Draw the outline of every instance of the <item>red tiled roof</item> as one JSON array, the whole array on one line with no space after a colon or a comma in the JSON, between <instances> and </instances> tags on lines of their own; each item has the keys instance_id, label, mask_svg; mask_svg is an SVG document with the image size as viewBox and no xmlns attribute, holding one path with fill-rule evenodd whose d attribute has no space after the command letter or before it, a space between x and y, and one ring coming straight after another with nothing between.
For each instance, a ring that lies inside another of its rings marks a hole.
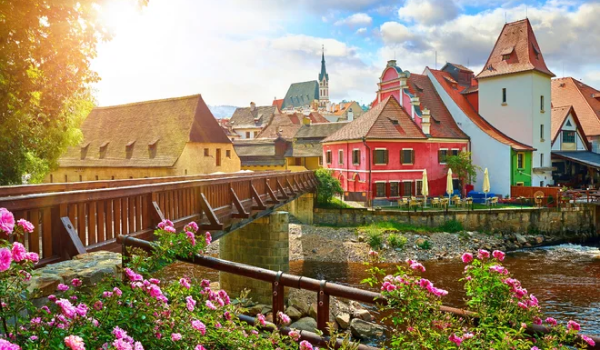
<instances>
[{"instance_id":1,"label":"red tiled roof","mask_svg":"<svg viewBox=\"0 0 600 350\"><path fill-rule=\"evenodd\" d=\"M315 112L311 112L307 117L313 122L311 123L329 123L329 120L328 120L323 116L319 113Z\"/></svg>"},{"instance_id":2,"label":"red tiled roof","mask_svg":"<svg viewBox=\"0 0 600 350\"><path fill-rule=\"evenodd\" d=\"M283 106L284 99L275 99L274 101L273 99L272 106L276 106L280 111L282 108L282 104Z\"/></svg>"},{"instance_id":3,"label":"red tiled roof","mask_svg":"<svg viewBox=\"0 0 600 350\"><path fill-rule=\"evenodd\" d=\"M520 21L505 24L487 61L482 71L477 76L477 78L484 78L513 73L535 70L553 77L555 76L547 67L528 18ZM510 55L509 59L503 61L503 55Z\"/></svg>"},{"instance_id":4,"label":"red tiled roof","mask_svg":"<svg viewBox=\"0 0 600 350\"><path fill-rule=\"evenodd\" d=\"M572 105L587 136L595 136L600 135L600 91L570 77L553 79L551 87L552 107L570 106Z\"/></svg>"},{"instance_id":5,"label":"red tiled roof","mask_svg":"<svg viewBox=\"0 0 600 350\"><path fill-rule=\"evenodd\" d=\"M411 73L408 81L409 91L414 95L419 97L422 109L426 108L430 110L431 117L430 136L438 138L457 138L468 139L468 136L459 128L438 94L428 76Z\"/></svg>"},{"instance_id":6,"label":"red tiled roof","mask_svg":"<svg viewBox=\"0 0 600 350\"><path fill-rule=\"evenodd\" d=\"M270 124L260 132L257 136L257 138L268 138L275 139L280 136L284 139L292 139L298 130L302 127L302 123L299 122L298 117L295 113L291 115L285 114L276 114L273 118ZM281 135L277 134L281 131Z\"/></svg>"},{"instance_id":7,"label":"red tiled roof","mask_svg":"<svg viewBox=\"0 0 600 350\"><path fill-rule=\"evenodd\" d=\"M465 95L461 94L464 87L457 85L448 83L444 76L449 76L449 73L437 70L427 68L435 78L457 105L473 123L479 127L483 131L496 140L511 147L516 150L534 150L532 147L519 142L511 138L498 130L477 113L473 107L468 101Z\"/></svg>"},{"instance_id":8,"label":"red tiled roof","mask_svg":"<svg viewBox=\"0 0 600 350\"><path fill-rule=\"evenodd\" d=\"M329 142L351 140L359 140L363 138L370 139L426 139L420 128L399 104L395 98L390 96L357 119L356 119L325 139L323 142Z\"/></svg>"},{"instance_id":9,"label":"red tiled roof","mask_svg":"<svg viewBox=\"0 0 600 350\"><path fill-rule=\"evenodd\" d=\"M559 134L566 119L569 114L571 114L574 121L578 130L581 134L583 139L587 142L587 137L584 131L577 115L575 111L572 106L561 106L552 108L551 119L551 126L552 144L556 138Z\"/></svg>"}]
</instances>

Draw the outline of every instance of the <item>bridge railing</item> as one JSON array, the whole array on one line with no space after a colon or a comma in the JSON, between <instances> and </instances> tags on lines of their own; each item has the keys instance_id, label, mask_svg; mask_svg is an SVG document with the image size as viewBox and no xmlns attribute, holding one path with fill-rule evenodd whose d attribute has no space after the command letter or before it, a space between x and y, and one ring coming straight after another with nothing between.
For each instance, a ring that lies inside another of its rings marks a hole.
<instances>
[{"instance_id":1,"label":"bridge railing","mask_svg":"<svg viewBox=\"0 0 600 350\"><path fill-rule=\"evenodd\" d=\"M327 334L327 323L329 319L330 297L336 297L374 305L387 305L387 299L379 293L306 277L293 275L211 257L197 255L192 258L179 260L219 271L233 274L270 283L272 287L272 312L275 316L279 311L284 312L284 288L287 287L315 292L317 304L317 328ZM151 252L153 247L151 242L129 236L118 236L118 242L122 244L124 250L128 247L136 247ZM441 306L440 310L460 317L472 319L476 322L477 315L470 311L447 306ZM301 335L306 340L317 346L324 346L327 341L314 333L302 331ZM529 334L541 334L548 333L549 329L540 325L530 324L527 330ZM600 337L591 336L596 345L587 349L600 350ZM376 348L364 345L359 345L358 350L375 350ZM286 334L290 328L284 328L280 331ZM251 318L246 317L242 319L252 321ZM272 318L277 322L277 317Z\"/></svg>"},{"instance_id":2,"label":"bridge railing","mask_svg":"<svg viewBox=\"0 0 600 350\"><path fill-rule=\"evenodd\" d=\"M0 197L0 206L12 211L16 218L25 218L34 224L35 230L21 239L28 250L40 254L40 266L65 259L88 251L121 249L115 242L118 235L131 235L142 238L149 237L160 220L170 218L178 228L191 221L198 222L203 230L221 231L235 218L251 220L252 210L266 210L268 204L278 203L313 189L315 184L313 171L297 173L279 172L244 174L223 174L218 178L212 178L160 183L148 183L123 187L63 192L41 193L19 196Z\"/></svg>"}]
</instances>

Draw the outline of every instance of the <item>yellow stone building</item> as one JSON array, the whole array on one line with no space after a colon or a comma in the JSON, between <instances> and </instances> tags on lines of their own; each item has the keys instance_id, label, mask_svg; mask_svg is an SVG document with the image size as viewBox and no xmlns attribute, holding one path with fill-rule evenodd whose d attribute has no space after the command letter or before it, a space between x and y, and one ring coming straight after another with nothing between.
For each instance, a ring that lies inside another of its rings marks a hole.
<instances>
[{"instance_id":1,"label":"yellow stone building","mask_svg":"<svg viewBox=\"0 0 600 350\"><path fill-rule=\"evenodd\" d=\"M171 176L207 174L218 172L236 172L241 170L241 164L231 142L215 119L200 95L148 101L114 106L94 108L82 125L83 141L78 147L70 147L59 159L59 168L49 174L45 182L69 182Z\"/></svg>"}]
</instances>

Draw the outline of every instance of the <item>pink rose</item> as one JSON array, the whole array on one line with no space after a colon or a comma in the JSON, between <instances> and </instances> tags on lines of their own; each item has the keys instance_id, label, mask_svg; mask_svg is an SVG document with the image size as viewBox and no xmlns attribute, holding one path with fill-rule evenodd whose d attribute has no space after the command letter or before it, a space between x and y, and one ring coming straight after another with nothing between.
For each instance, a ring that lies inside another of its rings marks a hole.
<instances>
[{"instance_id":1,"label":"pink rose","mask_svg":"<svg viewBox=\"0 0 600 350\"><path fill-rule=\"evenodd\" d=\"M461 258L463 262L464 263L466 264L472 262L473 260L473 254L469 253L464 253Z\"/></svg>"},{"instance_id":2,"label":"pink rose","mask_svg":"<svg viewBox=\"0 0 600 350\"><path fill-rule=\"evenodd\" d=\"M195 349L193 350L206 350L206 348L199 344L195 347Z\"/></svg>"},{"instance_id":3,"label":"pink rose","mask_svg":"<svg viewBox=\"0 0 600 350\"><path fill-rule=\"evenodd\" d=\"M69 287L66 285L61 283L57 286L57 290L63 292L69 290Z\"/></svg>"},{"instance_id":4,"label":"pink rose","mask_svg":"<svg viewBox=\"0 0 600 350\"><path fill-rule=\"evenodd\" d=\"M82 281L79 279L77 278L73 278L71 282L72 286L76 287L80 287L82 285Z\"/></svg>"},{"instance_id":5,"label":"pink rose","mask_svg":"<svg viewBox=\"0 0 600 350\"><path fill-rule=\"evenodd\" d=\"M66 346L72 350L85 350L85 344L82 338L78 336L72 335L69 336L64 338L64 342Z\"/></svg>"},{"instance_id":6,"label":"pink rose","mask_svg":"<svg viewBox=\"0 0 600 350\"><path fill-rule=\"evenodd\" d=\"M494 258L495 258L499 261L503 261L505 257L505 253L501 251L497 250L494 250L492 254Z\"/></svg>"},{"instance_id":7,"label":"pink rose","mask_svg":"<svg viewBox=\"0 0 600 350\"><path fill-rule=\"evenodd\" d=\"M450 335L448 339L453 342L458 346L460 346L463 340L463 339L457 336L454 333Z\"/></svg>"},{"instance_id":8,"label":"pink rose","mask_svg":"<svg viewBox=\"0 0 600 350\"><path fill-rule=\"evenodd\" d=\"M205 239L206 245L210 245L212 241L212 237L210 233L211 232L206 232L205 235Z\"/></svg>"},{"instance_id":9,"label":"pink rose","mask_svg":"<svg viewBox=\"0 0 600 350\"><path fill-rule=\"evenodd\" d=\"M479 249L478 252L478 258L481 260L485 259L490 257L490 255L489 251L483 249Z\"/></svg>"},{"instance_id":10,"label":"pink rose","mask_svg":"<svg viewBox=\"0 0 600 350\"><path fill-rule=\"evenodd\" d=\"M425 272L426 270L424 266L420 263L416 262L413 262L410 266L411 269L421 271L421 272Z\"/></svg>"},{"instance_id":11,"label":"pink rose","mask_svg":"<svg viewBox=\"0 0 600 350\"><path fill-rule=\"evenodd\" d=\"M29 252L28 254L27 252L26 260L30 261L35 264L36 263L39 261L39 255L37 253L33 252Z\"/></svg>"},{"instance_id":12,"label":"pink rose","mask_svg":"<svg viewBox=\"0 0 600 350\"><path fill-rule=\"evenodd\" d=\"M11 251L5 248L1 248L0 251L0 273L9 269L12 261L12 255Z\"/></svg>"},{"instance_id":13,"label":"pink rose","mask_svg":"<svg viewBox=\"0 0 600 350\"><path fill-rule=\"evenodd\" d=\"M12 251L12 258L15 262L19 262L26 259L27 255L27 252L25 248L22 244L18 242L14 242L13 244Z\"/></svg>"},{"instance_id":14,"label":"pink rose","mask_svg":"<svg viewBox=\"0 0 600 350\"><path fill-rule=\"evenodd\" d=\"M181 278L179 281L180 285L185 288L188 289L190 289L191 286L186 278Z\"/></svg>"},{"instance_id":15,"label":"pink rose","mask_svg":"<svg viewBox=\"0 0 600 350\"><path fill-rule=\"evenodd\" d=\"M313 346L307 341L305 340L299 343L300 347L298 348L301 350L313 350Z\"/></svg>"},{"instance_id":16,"label":"pink rose","mask_svg":"<svg viewBox=\"0 0 600 350\"><path fill-rule=\"evenodd\" d=\"M206 331L206 327L201 321L197 320L192 320L191 322L192 328L199 331L202 335L205 335Z\"/></svg>"},{"instance_id":17,"label":"pink rose","mask_svg":"<svg viewBox=\"0 0 600 350\"><path fill-rule=\"evenodd\" d=\"M24 219L19 219L16 224L22 228L24 232L31 233L34 231L34 225L30 222Z\"/></svg>"},{"instance_id":18,"label":"pink rose","mask_svg":"<svg viewBox=\"0 0 600 350\"><path fill-rule=\"evenodd\" d=\"M577 322L570 320L567 324L567 328L570 330L574 330L579 331L581 327L580 326Z\"/></svg>"},{"instance_id":19,"label":"pink rose","mask_svg":"<svg viewBox=\"0 0 600 350\"><path fill-rule=\"evenodd\" d=\"M595 347L595 341L591 338L587 336L583 335L581 335L582 340L584 340L587 344L588 342L588 345L593 347L594 345Z\"/></svg>"},{"instance_id":20,"label":"pink rose","mask_svg":"<svg viewBox=\"0 0 600 350\"><path fill-rule=\"evenodd\" d=\"M174 333L170 335L172 336L171 337L172 341L178 341L182 339L182 337L180 333Z\"/></svg>"},{"instance_id":21,"label":"pink rose","mask_svg":"<svg viewBox=\"0 0 600 350\"><path fill-rule=\"evenodd\" d=\"M11 234L12 233L14 229L15 221L13 214L11 212L4 208L0 208L0 231L2 231L7 235Z\"/></svg>"}]
</instances>

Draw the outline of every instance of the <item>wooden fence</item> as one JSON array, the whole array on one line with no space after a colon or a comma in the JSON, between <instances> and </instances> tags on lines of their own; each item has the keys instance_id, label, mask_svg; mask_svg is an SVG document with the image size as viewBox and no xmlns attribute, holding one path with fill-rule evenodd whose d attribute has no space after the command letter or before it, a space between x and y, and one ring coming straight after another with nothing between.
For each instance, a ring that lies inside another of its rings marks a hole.
<instances>
[{"instance_id":1,"label":"wooden fence","mask_svg":"<svg viewBox=\"0 0 600 350\"><path fill-rule=\"evenodd\" d=\"M514 197L518 197L533 198L536 192L543 192L543 197L547 197L552 196L555 200L558 200L558 194L561 188L557 187L538 187L516 186L511 186L511 197L516 198Z\"/></svg>"},{"instance_id":2,"label":"wooden fence","mask_svg":"<svg viewBox=\"0 0 600 350\"><path fill-rule=\"evenodd\" d=\"M253 220L252 210L263 211L267 209L267 203L280 203L313 190L316 184L312 171L296 173L278 172L246 174L223 174L218 178L212 178L162 183L150 183L123 187L61 192L41 193L18 196L0 197L0 206L12 211L17 219L24 218L34 223L35 230L21 239L28 250L40 254L40 266L70 258L74 255L90 251L120 249L115 238L120 235L129 235L148 239L161 218L172 219L178 229L192 220L198 222L203 230L222 230L238 219Z\"/></svg>"}]
</instances>

